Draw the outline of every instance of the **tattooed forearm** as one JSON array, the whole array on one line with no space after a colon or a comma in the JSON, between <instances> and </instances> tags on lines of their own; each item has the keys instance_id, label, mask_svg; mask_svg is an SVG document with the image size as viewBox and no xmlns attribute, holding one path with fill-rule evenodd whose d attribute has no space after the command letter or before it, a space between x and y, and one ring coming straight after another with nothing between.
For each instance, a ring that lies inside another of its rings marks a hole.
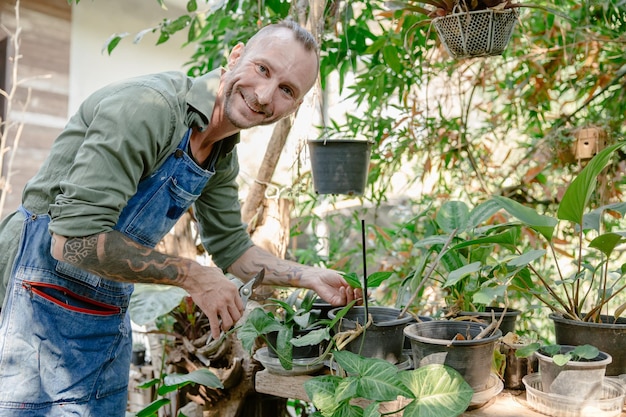
<instances>
[{"instance_id":1,"label":"tattooed forearm","mask_svg":"<svg viewBox=\"0 0 626 417\"><path fill-rule=\"evenodd\" d=\"M294 286L299 286L301 282L304 270L307 268L300 264L286 260L279 259L261 248L256 246L252 246L242 256L238 261L229 268L229 272L237 276L253 277L260 270L264 268L266 272L264 283L273 285ZM280 280L275 278L280 276Z\"/></svg>"},{"instance_id":2,"label":"tattooed forearm","mask_svg":"<svg viewBox=\"0 0 626 417\"><path fill-rule=\"evenodd\" d=\"M190 266L190 261L186 259L163 254L144 246L140 245L118 232L113 231L92 236L76 238L68 238L63 247L63 259L67 262L88 271L117 281L170 284L170 285L178 283L186 276Z\"/></svg>"}]
</instances>

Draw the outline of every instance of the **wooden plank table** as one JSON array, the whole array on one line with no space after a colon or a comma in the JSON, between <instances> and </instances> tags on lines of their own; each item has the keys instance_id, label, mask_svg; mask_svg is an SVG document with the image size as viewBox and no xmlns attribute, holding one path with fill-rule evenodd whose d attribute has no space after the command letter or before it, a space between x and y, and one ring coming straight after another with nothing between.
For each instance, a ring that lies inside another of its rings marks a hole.
<instances>
[{"instance_id":1,"label":"wooden plank table","mask_svg":"<svg viewBox=\"0 0 626 417\"><path fill-rule=\"evenodd\" d=\"M544 417L546 416L533 410L527 405L525 391L505 390L482 406L465 412L460 416L465 417ZM267 370L263 370L255 374L255 388L256 392L283 398L288 398L299 399L305 401L310 401L304 389L304 382L308 380L311 376L304 375L294 376L286 376L271 374ZM626 412L622 411L620 417L626 417ZM393 408L390 409L381 411L393 411Z\"/></svg>"}]
</instances>

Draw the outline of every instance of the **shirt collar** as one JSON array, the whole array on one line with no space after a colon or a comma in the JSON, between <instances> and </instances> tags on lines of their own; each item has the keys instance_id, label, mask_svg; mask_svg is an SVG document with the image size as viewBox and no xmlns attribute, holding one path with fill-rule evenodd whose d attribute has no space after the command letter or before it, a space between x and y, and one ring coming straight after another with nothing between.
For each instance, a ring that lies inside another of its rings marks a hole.
<instances>
[{"instance_id":1,"label":"shirt collar","mask_svg":"<svg viewBox=\"0 0 626 417\"><path fill-rule=\"evenodd\" d=\"M191 127L196 126L202 131L206 129L209 123L209 119L214 107L220 82L221 67L199 77L190 79L192 84L187 94L186 99L189 108L187 114L187 125ZM238 133L223 139L220 154L224 155L232 151L234 147L240 140L240 135Z\"/></svg>"}]
</instances>

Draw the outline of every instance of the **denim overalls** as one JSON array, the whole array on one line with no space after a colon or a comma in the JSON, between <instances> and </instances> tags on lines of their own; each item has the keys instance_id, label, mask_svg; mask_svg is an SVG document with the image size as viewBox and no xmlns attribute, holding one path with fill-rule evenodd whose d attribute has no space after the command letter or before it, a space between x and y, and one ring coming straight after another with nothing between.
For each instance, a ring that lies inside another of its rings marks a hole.
<instances>
[{"instance_id":1,"label":"denim overalls","mask_svg":"<svg viewBox=\"0 0 626 417\"><path fill-rule=\"evenodd\" d=\"M131 351L131 332L128 305L134 285L108 280L54 259L50 254L51 236L48 230L49 215L34 214L20 207L25 217L18 254L15 260L5 306L0 317L0 417L19 416L40 416L123 417L126 409ZM187 153L191 129L189 129L176 149L158 170L140 182L137 191L122 212L115 229L146 246L154 247L198 197L211 175L220 146L213 152L209 170L201 169Z\"/></svg>"}]
</instances>

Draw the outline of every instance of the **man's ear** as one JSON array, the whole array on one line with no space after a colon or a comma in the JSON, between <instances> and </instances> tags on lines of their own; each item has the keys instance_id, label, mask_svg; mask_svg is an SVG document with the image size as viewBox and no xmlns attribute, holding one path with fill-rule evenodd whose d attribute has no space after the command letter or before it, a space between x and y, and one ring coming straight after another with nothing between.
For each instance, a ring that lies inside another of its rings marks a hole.
<instances>
[{"instance_id":1,"label":"man's ear","mask_svg":"<svg viewBox=\"0 0 626 417\"><path fill-rule=\"evenodd\" d=\"M243 43L239 42L238 44L233 47L228 57L228 69L232 69L235 65L236 63L241 57L243 55L244 45Z\"/></svg>"}]
</instances>

